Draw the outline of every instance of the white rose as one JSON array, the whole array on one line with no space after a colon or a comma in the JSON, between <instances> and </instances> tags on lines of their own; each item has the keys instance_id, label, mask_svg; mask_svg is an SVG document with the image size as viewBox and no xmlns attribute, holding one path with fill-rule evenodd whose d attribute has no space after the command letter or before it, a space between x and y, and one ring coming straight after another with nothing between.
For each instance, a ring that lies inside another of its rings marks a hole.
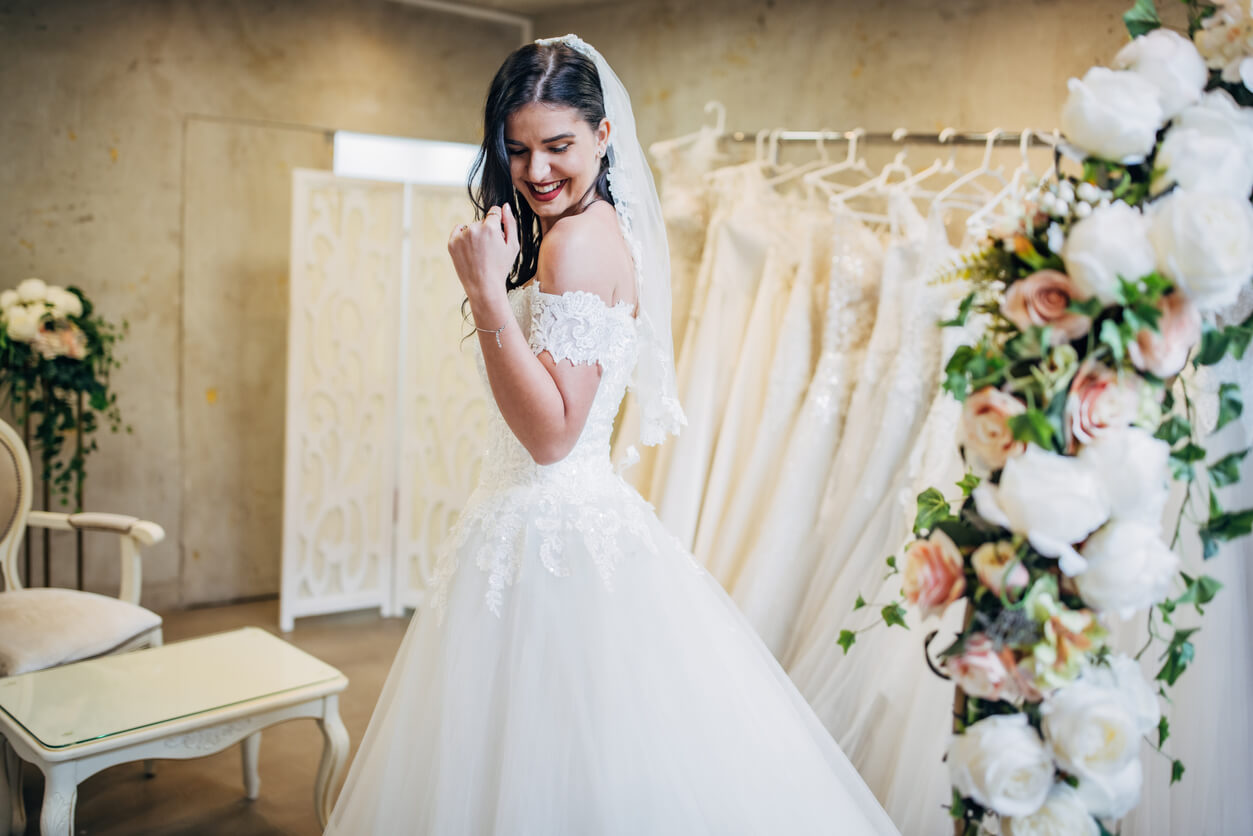
<instances>
[{"instance_id":1,"label":"white rose","mask_svg":"<svg viewBox=\"0 0 1253 836\"><path fill-rule=\"evenodd\" d=\"M1091 815L1101 818L1120 819L1133 809L1139 801L1143 779L1142 764L1137 758L1115 774L1100 778L1081 778L1076 792Z\"/></svg>"},{"instance_id":2,"label":"white rose","mask_svg":"<svg viewBox=\"0 0 1253 836\"><path fill-rule=\"evenodd\" d=\"M1170 119L1184 108L1198 101L1208 79L1208 70L1204 60L1191 41L1175 32L1162 28L1136 38L1121 49L1114 58L1113 68L1133 71L1153 84L1165 118Z\"/></svg>"},{"instance_id":3,"label":"white rose","mask_svg":"<svg viewBox=\"0 0 1253 836\"><path fill-rule=\"evenodd\" d=\"M1004 816L1027 816L1037 811L1044 802L1054 782L1053 762L1035 730L1029 724L1025 714L990 716L969 726L963 734L955 736L950 743L946 757L953 786L964 796L973 798L980 804Z\"/></svg>"},{"instance_id":4,"label":"white rose","mask_svg":"<svg viewBox=\"0 0 1253 836\"><path fill-rule=\"evenodd\" d=\"M1160 201L1153 217L1150 235L1160 271L1175 282L1200 311L1212 311L1233 304L1241 289L1253 276L1253 208L1246 197L1218 193L1182 191Z\"/></svg>"},{"instance_id":5,"label":"white rose","mask_svg":"<svg viewBox=\"0 0 1253 836\"><path fill-rule=\"evenodd\" d=\"M47 286L45 282L36 278L28 278L18 285L17 292L19 299L24 302L43 302L46 298L47 290Z\"/></svg>"},{"instance_id":6,"label":"white rose","mask_svg":"<svg viewBox=\"0 0 1253 836\"><path fill-rule=\"evenodd\" d=\"M1134 805L1139 789L1139 781L1129 782L1128 769L1139 767L1140 734L1135 718L1125 700L1117 690L1101 686L1089 680L1081 679L1056 691L1041 704L1042 728L1048 747L1059 767L1080 779L1080 793L1094 815L1112 815L1108 808L1121 807L1131 794L1129 808ZM1098 811L1091 806L1097 798L1104 799ZM1085 783L1092 800L1085 797Z\"/></svg>"},{"instance_id":7,"label":"white rose","mask_svg":"<svg viewBox=\"0 0 1253 836\"><path fill-rule=\"evenodd\" d=\"M1227 91L1219 89L1206 93L1198 104L1185 109L1176 117L1173 129L1196 130L1207 136L1227 138L1244 147L1246 155L1253 154L1253 112L1240 106Z\"/></svg>"},{"instance_id":8,"label":"white rose","mask_svg":"<svg viewBox=\"0 0 1253 836\"><path fill-rule=\"evenodd\" d=\"M6 310L18 303L19 299L17 292L11 289L0 292L0 311Z\"/></svg>"},{"instance_id":9,"label":"white rose","mask_svg":"<svg viewBox=\"0 0 1253 836\"><path fill-rule=\"evenodd\" d=\"M1002 820L1002 836L1099 836L1099 827L1076 790L1064 782L1057 782L1053 786L1042 807L1033 814L1023 817L1013 817Z\"/></svg>"},{"instance_id":10,"label":"white rose","mask_svg":"<svg viewBox=\"0 0 1253 836\"><path fill-rule=\"evenodd\" d=\"M1152 525L1160 525L1169 495L1169 464L1170 446L1140 427L1124 427L1109 432L1083 447L1078 458L1087 464L1102 486L1110 504L1110 515L1116 520L1137 520Z\"/></svg>"},{"instance_id":11,"label":"white rose","mask_svg":"<svg viewBox=\"0 0 1253 836\"><path fill-rule=\"evenodd\" d=\"M976 488L973 495L978 513L988 521L1027 536L1032 546L1043 556L1059 558L1062 571L1069 576L1083 570L1086 562L1073 547L1109 519L1109 501L1098 479L1085 462L1075 457L1062 456L1029 443L1025 452L1007 461L998 485L985 483Z\"/></svg>"},{"instance_id":12,"label":"white rose","mask_svg":"<svg viewBox=\"0 0 1253 836\"><path fill-rule=\"evenodd\" d=\"M1082 675L1082 680L1117 692L1125 702L1141 735L1147 734L1157 728L1161 715L1157 694L1145 678L1138 662L1124 654L1117 654L1109 658L1106 663L1090 666Z\"/></svg>"},{"instance_id":13,"label":"white rose","mask_svg":"<svg viewBox=\"0 0 1253 836\"><path fill-rule=\"evenodd\" d=\"M1107 160L1132 163L1144 160L1156 145L1156 133L1165 119L1155 85L1137 73L1094 67L1081 79L1070 79L1068 96L1061 113L1061 127L1068 141L1091 155Z\"/></svg>"},{"instance_id":14,"label":"white rose","mask_svg":"<svg viewBox=\"0 0 1253 836\"><path fill-rule=\"evenodd\" d=\"M1155 173L1152 184L1153 194L1159 194L1174 184L1185 189L1230 194L1246 199L1253 190L1253 161L1250 157L1248 146L1233 136L1205 132L1197 128L1175 127L1168 132L1159 149L1155 164Z\"/></svg>"},{"instance_id":15,"label":"white rose","mask_svg":"<svg viewBox=\"0 0 1253 836\"><path fill-rule=\"evenodd\" d=\"M6 331L10 339L18 342L29 343L37 336L40 322L44 314L42 310L38 310L32 306L18 304L7 310L5 314L6 324Z\"/></svg>"},{"instance_id":16,"label":"white rose","mask_svg":"<svg viewBox=\"0 0 1253 836\"><path fill-rule=\"evenodd\" d=\"M1179 558L1160 537L1161 522L1147 523L1135 520L1115 520L1092 535L1080 549L1088 567L1074 579L1083 601L1098 611L1113 612L1125 619L1165 599L1179 566Z\"/></svg>"},{"instance_id":17,"label":"white rose","mask_svg":"<svg viewBox=\"0 0 1253 836\"><path fill-rule=\"evenodd\" d=\"M1149 221L1141 212L1120 201L1097 209L1089 216L1073 225L1063 247L1061 254L1069 275L1082 298L1095 296L1106 305L1116 303L1120 278L1133 282L1153 272L1157 265L1149 234Z\"/></svg>"}]
</instances>

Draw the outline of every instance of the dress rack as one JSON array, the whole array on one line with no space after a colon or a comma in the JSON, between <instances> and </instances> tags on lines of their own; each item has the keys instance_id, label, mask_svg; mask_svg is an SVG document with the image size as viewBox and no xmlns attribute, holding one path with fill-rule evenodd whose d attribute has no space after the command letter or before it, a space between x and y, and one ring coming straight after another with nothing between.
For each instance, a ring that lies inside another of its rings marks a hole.
<instances>
[{"instance_id":1,"label":"dress rack","mask_svg":"<svg viewBox=\"0 0 1253 836\"><path fill-rule=\"evenodd\" d=\"M788 130L764 131L759 134L740 131L728 132L722 135L729 141L744 142L770 141L775 142L849 142L856 138L859 142L880 143L903 143L907 141L913 144L954 145L1022 144L1025 134L1027 144L1052 148L1056 144L1052 134L1033 130L1015 131L961 132L916 132L900 129L888 132L870 132L858 129L847 131L819 130Z\"/></svg>"}]
</instances>

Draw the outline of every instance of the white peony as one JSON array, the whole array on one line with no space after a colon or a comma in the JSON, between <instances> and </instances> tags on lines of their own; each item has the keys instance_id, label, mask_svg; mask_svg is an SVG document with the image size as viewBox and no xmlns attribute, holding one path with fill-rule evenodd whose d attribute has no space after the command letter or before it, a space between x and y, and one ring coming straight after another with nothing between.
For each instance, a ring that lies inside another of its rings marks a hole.
<instances>
[{"instance_id":1,"label":"white peony","mask_svg":"<svg viewBox=\"0 0 1253 836\"><path fill-rule=\"evenodd\" d=\"M19 299L24 302L41 302L45 300L48 288L45 282L37 278L28 278L18 285L17 292Z\"/></svg>"},{"instance_id":2,"label":"white peony","mask_svg":"<svg viewBox=\"0 0 1253 836\"><path fill-rule=\"evenodd\" d=\"M1031 815L1004 819L1001 823L1001 836L1099 836L1099 828L1077 791L1065 782L1057 782L1052 787L1042 807Z\"/></svg>"},{"instance_id":3,"label":"white peony","mask_svg":"<svg viewBox=\"0 0 1253 836\"><path fill-rule=\"evenodd\" d=\"M1082 448L1078 458L1087 464L1102 486L1109 500L1111 517L1116 520L1137 520L1152 525L1160 525L1169 496L1170 484L1169 460L1170 446L1140 427L1124 427L1109 432Z\"/></svg>"},{"instance_id":4,"label":"white peony","mask_svg":"<svg viewBox=\"0 0 1253 836\"><path fill-rule=\"evenodd\" d=\"M17 304L20 301L17 292L11 289L0 292L0 312L5 311Z\"/></svg>"},{"instance_id":5,"label":"white peony","mask_svg":"<svg viewBox=\"0 0 1253 836\"><path fill-rule=\"evenodd\" d=\"M1200 311L1213 311L1233 303L1241 290L1253 277L1253 208L1247 198L1221 193L1182 191L1160 201L1154 214L1149 235L1160 271L1174 281Z\"/></svg>"},{"instance_id":6,"label":"white peony","mask_svg":"<svg viewBox=\"0 0 1253 836\"><path fill-rule=\"evenodd\" d=\"M17 342L29 343L37 337L40 322L45 313L34 306L19 304L10 308L5 312L6 332L9 338Z\"/></svg>"},{"instance_id":7,"label":"white peony","mask_svg":"<svg viewBox=\"0 0 1253 836\"><path fill-rule=\"evenodd\" d=\"M1118 280L1135 281L1153 272L1157 265L1149 234L1149 221L1141 212L1120 201L1097 209L1088 217L1073 225L1061 252L1067 271L1083 298L1095 296L1106 305L1117 302Z\"/></svg>"},{"instance_id":8,"label":"white peony","mask_svg":"<svg viewBox=\"0 0 1253 836\"><path fill-rule=\"evenodd\" d=\"M1246 199L1253 190L1253 162L1247 145L1232 135L1204 131L1197 128L1175 127L1168 132L1160 147L1156 159L1152 188L1153 194L1159 194L1175 184L1183 189L1231 194Z\"/></svg>"},{"instance_id":9,"label":"white peony","mask_svg":"<svg viewBox=\"0 0 1253 836\"><path fill-rule=\"evenodd\" d=\"M1117 654L1110 657L1105 663L1091 666L1082 674L1082 680L1117 692L1123 699L1132 716L1141 735L1147 734L1157 728L1161 715L1157 694L1145 677L1138 662L1124 654Z\"/></svg>"},{"instance_id":10,"label":"white peony","mask_svg":"<svg viewBox=\"0 0 1253 836\"><path fill-rule=\"evenodd\" d=\"M1143 161L1155 147L1157 132L1165 120L1156 86L1140 74L1093 66L1082 79L1070 79L1068 96L1061 113L1061 127L1068 141L1091 155L1107 160L1132 163Z\"/></svg>"},{"instance_id":11,"label":"white peony","mask_svg":"<svg viewBox=\"0 0 1253 836\"><path fill-rule=\"evenodd\" d=\"M1208 79L1208 72L1205 61L1190 40L1173 31L1161 28L1136 38L1121 49L1114 58L1113 68L1133 71L1154 85L1165 118L1172 118L1181 110L1199 99Z\"/></svg>"},{"instance_id":12,"label":"white peony","mask_svg":"<svg viewBox=\"0 0 1253 836\"><path fill-rule=\"evenodd\" d=\"M62 288L53 286L48 288L47 297L47 302L53 306L52 315L58 319L70 316L82 316L82 306L81 301L77 295Z\"/></svg>"},{"instance_id":13,"label":"white peony","mask_svg":"<svg viewBox=\"0 0 1253 836\"><path fill-rule=\"evenodd\" d=\"M1140 781L1129 779L1138 774L1140 734L1136 719L1126 700L1117 689L1103 686L1089 679L1082 678L1052 693L1041 706L1042 728L1048 747L1059 767L1080 779L1080 793L1092 813L1099 816L1120 816L1137 801Z\"/></svg>"},{"instance_id":14,"label":"white peony","mask_svg":"<svg viewBox=\"0 0 1253 836\"><path fill-rule=\"evenodd\" d=\"M976 488L973 495L978 513L988 521L1027 536L1032 546L1042 555L1059 558L1061 570L1069 576L1084 570L1085 560L1073 547L1109 519L1109 500L1098 478L1087 463L1076 457L1062 456L1029 443L1025 452L1007 461L998 485L985 483Z\"/></svg>"},{"instance_id":15,"label":"white peony","mask_svg":"<svg viewBox=\"0 0 1253 836\"><path fill-rule=\"evenodd\" d=\"M1037 811L1044 802L1054 782L1053 762L1041 739L1023 714L990 716L969 726L963 734L955 736L949 745L946 757L953 786L962 794L1003 816L1028 816Z\"/></svg>"},{"instance_id":16,"label":"white peony","mask_svg":"<svg viewBox=\"0 0 1253 836\"><path fill-rule=\"evenodd\" d=\"M1087 563L1087 568L1074 579L1083 601L1098 611L1115 613L1125 619L1165 599L1179 566L1179 558L1162 539L1160 522L1148 523L1136 520L1114 520L1092 535L1080 550Z\"/></svg>"}]
</instances>

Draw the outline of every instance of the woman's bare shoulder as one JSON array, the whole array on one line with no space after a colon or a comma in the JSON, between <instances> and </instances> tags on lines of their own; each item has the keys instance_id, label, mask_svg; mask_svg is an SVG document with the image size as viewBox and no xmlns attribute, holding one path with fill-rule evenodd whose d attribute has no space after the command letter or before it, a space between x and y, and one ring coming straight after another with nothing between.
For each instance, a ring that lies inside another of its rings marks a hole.
<instances>
[{"instance_id":1,"label":"woman's bare shoulder","mask_svg":"<svg viewBox=\"0 0 1253 836\"><path fill-rule=\"evenodd\" d=\"M598 201L581 213L559 219L544 236L540 248L537 276L543 291L553 293L581 290L594 293L611 305L624 298L633 301L634 288L633 269L629 252L622 238L613 206L603 201Z\"/></svg>"}]
</instances>

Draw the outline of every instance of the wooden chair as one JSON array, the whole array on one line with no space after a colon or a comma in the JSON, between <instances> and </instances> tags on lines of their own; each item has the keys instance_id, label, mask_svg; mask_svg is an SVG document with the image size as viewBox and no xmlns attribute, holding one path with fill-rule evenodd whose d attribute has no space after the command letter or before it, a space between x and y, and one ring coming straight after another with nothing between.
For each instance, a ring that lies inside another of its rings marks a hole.
<instances>
[{"instance_id":1,"label":"wooden chair","mask_svg":"<svg viewBox=\"0 0 1253 836\"><path fill-rule=\"evenodd\" d=\"M0 569L5 587L0 594L0 677L40 670L85 659L162 644L162 617L139 605L142 576L140 548L154 545L164 538L164 530L155 523L117 514L87 513L72 514L32 511L32 470L29 455L19 435L6 423L0 420ZM121 588L116 598L78 590L55 588L25 589L18 572L20 545L29 526L64 531L80 530L112 533L120 538ZM3 745L3 761L12 809L11 822L0 822L0 833L8 823L14 833L24 832L24 813L21 800L21 765L10 747Z\"/></svg>"}]
</instances>

